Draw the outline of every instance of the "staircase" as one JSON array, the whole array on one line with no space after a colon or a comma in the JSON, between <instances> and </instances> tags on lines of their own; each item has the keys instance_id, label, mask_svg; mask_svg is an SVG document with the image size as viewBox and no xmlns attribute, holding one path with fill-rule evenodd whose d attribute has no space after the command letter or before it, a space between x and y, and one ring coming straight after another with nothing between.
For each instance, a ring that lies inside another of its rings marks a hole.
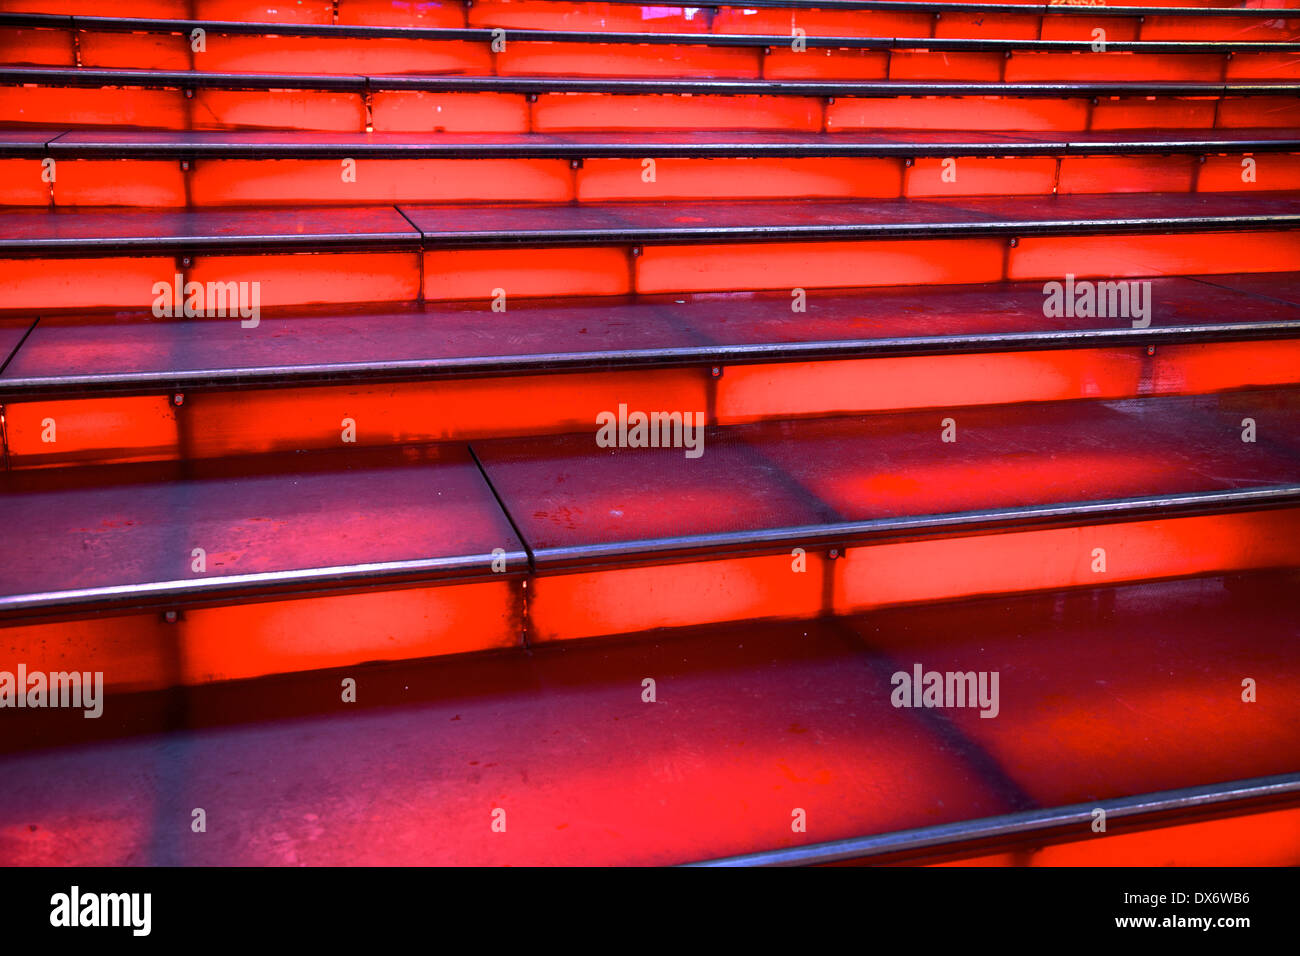
<instances>
[{"instance_id":1,"label":"staircase","mask_svg":"<svg viewBox=\"0 0 1300 956\"><path fill-rule=\"evenodd\" d=\"M123 0L108 18L89 0L0 0L0 750L0 863L50 865L880 863L1009 865L1300 864L1300 6L1081 5L850 0L749 0L744 7L656 7L623 1ZM16 674L103 674L102 716L22 693Z\"/></svg>"}]
</instances>

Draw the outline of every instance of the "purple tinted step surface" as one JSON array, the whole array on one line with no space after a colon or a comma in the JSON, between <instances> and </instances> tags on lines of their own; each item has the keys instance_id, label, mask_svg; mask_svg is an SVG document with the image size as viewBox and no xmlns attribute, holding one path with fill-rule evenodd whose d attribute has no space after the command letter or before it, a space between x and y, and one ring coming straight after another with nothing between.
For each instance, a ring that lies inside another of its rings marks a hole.
<instances>
[{"instance_id":1,"label":"purple tinted step surface","mask_svg":"<svg viewBox=\"0 0 1300 956\"><path fill-rule=\"evenodd\" d=\"M997 719L980 718L978 709L956 708L924 712L990 757L1032 801L1044 807L1300 770L1300 583L1300 571L1197 579L886 610L861 617L851 625L879 658L881 670L911 672L917 662L927 671L998 671L1001 703ZM1286 688L1280 697L1242 704L1242 677Z\"/></svg>"},{"instance_id":2,"label":"purple tinted step surface","mask_svg":"<svg viewBox=\"0 0 1300 956\"><path fill-rule=\"evenodd\" d=\"M1129 196L1001 197L993 199L734 202L612 203L591 206L524 204L487 204L470 207L447 205L404 205L400 207L431 244L654 241L760 241L764 240L1013 233L1066 234L1113 231L1180 231L1268 226L1286 228L1300 224L1300 199L1293 193L1252 194L1153 194Z\"/></svg>"},{"instance_id":3,"label":"purple tinted step surface","mask_svg":"<svg viewBox=\"0 0 1300 956\"><path fill-rule=\"evenodd\" d=\"M212 155L255 159L278 156L349 155L440 156L521 155L593 156L612 155L643 157L649 148L656 155L872 155L977 154L1146 151L1158 149L1280 149L1300 147L1300 129L1182 130L1132 130L1088 132L1047 132L939 131L813 133L777 131L724 132L719 131L535 133L357 133L325 131L156 131L104 130L49 133L51 156L127 155L132 156Z\"/></svg>"},{"instance_id":4,"label":"purple tinted step surface","mask_svg":"<svg viewBox=\"0 0 1300 956\"><path fill-rule=\"evenodd\" d=\"M390 377L483 370L513 371L730 360L769 360L821 356L1078 346L1214 333L1226 339L1241 334L1300 335L1300 273L1273 274L1247 292L1182 277L1151 279L1151 327L1143 330L1110 318L1045 317L1040 283L1005 283L925 289L895 288L809 293L809 310L792 323L788 296L768 293L703 294L639 299L520 301L504 313L492 313L483 302L430 304L424 308L304 309L262 316L256 328L242 328L240 319L159 319L146 312L43 317L0 377L0 396L67 388L143 386L168 382L282 383L365 374Z\"/></svg>"},{"instance_id":5,"label":"purple tinted step surface","mask_svg":"<svg viewBox=\"0 0 1300 956\"><path fill-rule=\"evenodd\" d=\"M1300 768L1297 582L1294 573L1237 579L1205 578L904 608L846 620L726 625L518 652L348 669L367 689L354 706L337 710L338 671L202 686L186 691L186 727L175 728L163 698L108 698L102 718L87 721L76 711L13 711L0 751L7 798L0 802L0 857L10 864L544 864L673 863L984 818L992 815L1284 773ZM999 717L982 719L979 708L904 708L892 706L893 673L926 670L999 672ZM189 812L200 792L208 809L243 836L237 841L196 841L171 821ZM510 840L494 839L482 820L504 791L510 799ZM629 706L627 693L654 673L667 706ZM1251 675L1275 691L1243 706L1238 675ZM792 834L787 820L794 805L808 811L809 833ZM185 781L180 791L159 792L157 780Z\"/></svg>"},{"instance_id":6,"label":"purple tinted step surface","mask_svg":"<svg viewBox=\"0 0 1300 956\"><path fill-rule=\"evenodd\" d=\"M25 210L0 210L0 252L60 251L108 254L180 247L255 247L262 244L301 246L348 243L415 245L420 236L396 210L388 206L331 208L296 208L216 209L185 211L131 209Z\"/></svg>"},{"instance_id":7,"label":"purple tinted step surface","mask_svg":"<svg viewBox=\"0 0 1300 956\"><path fill-rule=\"evenodd\" d=\"M776 422L705 429L699 457L686 457L692 448L599 447L596 426L582 434L474 443L474 449L540 566L592 557L623 557L646 551L737 546L761 540L762 533L818 525L854 536L868 534L898 519L916 519L916 528L945 527L942 515L972 514L1013 524L1031 519L1039 508L1062 506L1069 520L1087 503L1152 499L1157 509L1169 506L1169 498L1233 492L1295 495L1300 486L1300 389L1212 395L985 407ZM1247 415L1267 424L1271 442L1243 443L1239 423ZM958 442L941 443L939 419L952 416L961 430Z\"/></svg>"},{"instance_id":8,"label":"purple tinted step surface","mask_svg":"<svg viewBox=\"0 0 1300 956\"><path fill-rule=\"evenodd\" d=\"M33 319L18 316L0 317L0 369L6 368L6 362L11 362L15 351L26 335L28 335L34 323Z\"/></svg>"},{"instance_id":9,"label":"purple tinted step surface","mask_svg":"<svg viewBox=\"0 0 1300 956\"><path fill-rule=\"evenodd\" d=\"M310 578L313 569L344 569L323 579L362 575L358 566L376 575L488 570L493 549L500 548L522 562L520 545L463 445L427 448L284 456L189 465L183 473L174 465L70 469L56 473L12 472L3 477L0 523L7 531L0 543L0 611L128 596L142 587L182 594L214 588L213 578L242 578L238 583L274 586ZM191 571L191 549L205 548L207 569L202 576Z\"/></svg>"}]
</instances>

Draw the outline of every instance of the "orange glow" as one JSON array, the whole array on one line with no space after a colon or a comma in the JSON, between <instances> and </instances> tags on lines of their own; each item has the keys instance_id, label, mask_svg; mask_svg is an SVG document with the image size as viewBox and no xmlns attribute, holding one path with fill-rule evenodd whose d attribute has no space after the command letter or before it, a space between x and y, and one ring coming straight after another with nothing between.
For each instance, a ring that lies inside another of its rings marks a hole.
<instances>
[{"instance_id":1,"label":"orange glow","mask_svg":"<svg viewBox=\"0 0 1300 956\"><path fill-rule=\"evenodd\" d=\"M1082 193L1183 192L1191 190L1197 161L1192 157L1144 156L1063 156L1060 161L1060 178L1058 194Z\"/></svg>"},{"instance_id":2,"label":"orange glow","mask_svg":"<svg viewBox=\"0 0 1300 956\"><path fill-rule=\"evenodd\" d=\"M442 93L414 90L378 91L373 94L373 122L375 131L432 132L440 131L461 132L526 132L530 130L529 107L524 95L501 93Z\"/></svg>"},{"instance_id":3,"label":"orange glow","mask_svg":"<svg viewBox=\"0 0 1300 956\"><path fill-rule=\"evenodd\" d=\"M188 70L192 68L189 43L182 35L80 31L77 35L82 65L87 67L115 69Z\"/></svg>"},{"instance_id":4,"label":"orange glow","mask_svg":"<svg viewBox=\"0 0 1300 956\"><path fill-rule=\"evenodd\" d=\"M7 651L5 662L22 661L35 670L103 670L106 686L116 691L138 691L348 665L377 660L400 660L513 646L520 642L516 609L518 583L505 580L429 587L381 588L361 592L184 609L174 623L166 623L161 611L63 622L27 624L0 629Z\"/></svg>"},{"instance_id":5,"label":"orange glow","mask_svg":"<svg viewBox=\"0 0 1300 956\"><path fill-rule=\"evenodd\" d=\"M5 27L0 29L0 62L16 65L74 66L72 45L67 34L61 30L27 29Z\"/></svg>"},{"instance_id":6,"label":"orange glow","mask_svg":"<svg viewBox=\"0 0 1300 956\"><path fill-rule=\"evenodd\" d=\"M946 160L936 157L917 157L913 166L905 171L905 195L918 198L944 196L1052 194L1058 159L1049 156L988 158L966 157ZM944 174L948 168L953 171L946 182Z\"/></svg>"},{"instance_id":7,"label":"orange glow","mask_svg":"<svg viewBox=\"0 0 1300 956\"><path fill-rule=\"evenodd\" d=\"M46 205L50 202L51 185L42 181L42 165L39 159L17 158L13 159L0 159L0 204L22 206L34 205L41 206Z\"/></svg>"},{"instance_id":8,"label":"orange glow","mask_svg":"<svg viewBox=\"0 0 1300 956\"><path fill-rule=\"evenodd\" d=\"M1300 101L1295 97L1229 97L1224 98L1220 106L1217 119L1217 126L1224 129L1258 127L1282 127L1300 125Z\"/></svg>"},{"instance_id":9,"label":"orange glow","mask_svg":"<svg viewBox=\"0 0 1300 956\"><path fill-rule=\"evenodd\" d=\"M212 72L261 72L347 74L453 73L471 75L488 75L492 73L492 60L487 43L431 40L427 39L265 36L228 35L211 37L204 52L194 54L194 69Z\"/></svg>"},{"instance_id":10,"label":"orange glow","mask_svg":"<svg viewBox=\"0 0 1300 956\"><path fill-rule=\"evenodd\" d=\"M9 451L12 468L37 467L97 461L137 461L171 459L178 455L179 443L176 418L168 396L125 397L9 403L5 408Z\"/></svg>"},{"instance_id":11,"label":"orange glow","mask_svg":"<svg viewBox=\"0 0 1300 956\"><path fill-rule=\"evenodd\" d=\"M961 240L885 240L866 242L767 243L749 246L723 245L649 246L636 261L636 287L638 292L729 291L741 289L824 288L991 281L1001 276L1006 241L995 238Z\"/></svg>"},{"instance_id":12,"label":"orange glow","mask_svg":"<svg viewBox=\"0 0 1300 956\"><path fill-rule=\"evenodd\" d=\"M419 289L419 252L385 253L316 253L195 257L186 281L207 282L260 281L261 307L336 302L408 301L417 298ZM155 275L151 282L172 273L164 271Z\"/></svg>"},{"instance_id":13,"label":"orange glow","mask_svg":"<svg viewBox=\"0 0 1300 956\"><path fill-rule=\"evenodd\" d=\"M889 60L889 78L895 80L938 80L981 82L1001 82L1005 59L1003 53L931 52L902 50L891 52Z\"/></svg>"},{"instance_id":14,"label":"orange glow","mask_svg":"<svg viewBox=\"0 0 1300 956\"><path fill-rule=\"evenodd\" d=\"M1026 237L1010 251L1006 279L1057 279L1066 274L1111 277L1275 272L1292 268L1300 259L1300 232L1258 231L1199 234L1069 237Z\"/></svg>"},{"instance_id":15,"label":"orange glow","mask_svg":"<svg viewBox=\"0 0 1300 956\"><path fill-rule=\"evenodd\" d=\"M1062 53L1016 51L1006 62L1005 82L1106 82L1122 75L1126 81L1201 81L1220 78L1225 61L1219 54L1196 54Z\"/></svg>"},{"instance_id":16,"label":"orange glow","mask_svg":"<svg viewBox=\"0 0 1300 956\"><path fill-rule=\"evenodd\" d=\"M498 288L506 289L511 296L530 297L573 295L621 295L631 291L631 268L625 248L583 248L579 254L565 248L430 250L425 252L425 297L430 300L483 299L486 308Z\"/></svg>"},{"instance_id":17,"label":"orange glow","mask_svg":"<svg viewBox=\"0 0 1300 956\"><path fill-rule=\"evenodd\" d=\"M56 204L62 206L88 205L117 206L185 207L186 203L186 178L178 161L152 162L122 159L114 160L75 159L59 161L54 191Z\"/></svg>"},{"instance_id":18,"label":"orange glow","mask_svg":"<svg viewBox=\"0 0 1300 956\"><path fill-rule=\"evenodd\" d=\"M979 595L1086 586L1215 572L1295 566L1300 563L1300 509L1225 514L882 544L846 550L844 558L833 564L836 613L848 613L892 605ZM1097 547L1106 551L1106 573L1092 571Z\"/></svg>"},{"instance_id":19,"label":"orange glow","mask_svg":"<svg viewBox=\"0 0 1300 956\"><path fill-rule=\"evenodd\" d=\"M174 260L170 257L138 258L58 259L58 269L38 266L42 260L0 259L0 300L9 308L43 311L55 303L64 308L122 307L149 308L153 303L152 286L161 277L175 274Z\"/></svg>"},{"instance_id":20,"label":"orange glow","mask_svg":"<svg viewBox=\"0 0 1300 956\"><path fill-rule=\"evenodd\" d=\"M529 610L532 639L544 642L633 632L653 628L760 618L809 618L823 609L823 556L811 551L806 555L807 573L792 574L790 553L754 557L614 569L584 573L539 575L530 584Z\"/></svg>"},{"instance_id":21,"label":"orange glow","mask_svg":"<svg viewBox=\"0 0 1300 956\"><path fill-rule=\"evenodd\" d=\"M594 93L540 94L532 112L536 131L595 130L743 129L816 131L822 129L822 102L815 98L790 96L656 95L609 95Z\"/></svg>"},{"instance_id":22,"label":"orange glow","mask_svg":"<svg viewBox=\"0 0 1300 956\"><path fill-rule=\"evenodd\" d=\"M1243 168L1243 157L1239 155L1208 156L1201 167L1197 183L1197 191L1205 192L1248 190L1261 188L1260 183L1267 183L1264 188L1280 190L1300 190L1300 157L1294 154L1263 153L1254 155L1256 166L1256 182L1244 182L1242 178Z\"/></svg>"},{"instance_id":23,"label":"orange glow","mask_svg":"<svg viewBox=\"0 0 1300 956\"><path fill-rule=\"evenodd\" d=\"M754 48L656 45L635 45L551 42L547 43L509 43L497 58L497 72L501 75L672 77L756 78L760 76L760 51Z\"/></svg>"},{"instance_id":24,"label":"orange glow","mask_svg":"<svg viewBox=\"0 0 1300 956\"><path fill-rule=\"evenodd\" d=\"M1169 129L1209 129L1216 125L1216 99L1154 99L1129 98L1104 98L1093 108L1090 128L1095 130L1160 128Z\"/></svg>"},{"instance_id":25,"label":"orange glow","mask_svg":"<svg viewBox=\"0 0 1300 956\"><path fill-rule=\"evenodd\" d=\"M873 50L837 50L813 48L798 52L778 46L766 54L762 62L762 76L768 79L803 80L883 80L889 77L891 58L896 59L900 54Z\"/></svg>"},{"instance_id":26,"label":"orange glow","mask_svg":"<svg viewBox=\"0 0 1300 956\"><path fill-rule=\"evenodd\" d=\"M718 383L716 402L719 422L724 424L803 415L827 415L880 410L1064 399L1132 397L1141 393L1144 349L1015 352L902 357L729 367ZM1300 366L1294 367L1289 378L1300 378Z\"/></svg>"},{"instance_id":27,"label":"orange glow","mask_svg":"<svg viewBox=\"0 0 1300 956\"><path fill-rule=\"evenodd\" d=\"M1104 838L1061 843L998 854L972 857L939 864L950 866L1300 866L1300 807L1131 832L1109 830Z\"/></svg>"},{"instance_id":28,"label":"orange glow","mask_svg":"<svg viewBox=\"0 0 1300 956\"><path fill-rule=\"evenodd\" d=\"M572 173L565 160L542 160L481 158L470 161L447 159L372 159L361 157L355 160L356 181L343 182L340 160L249 160L235 159L199 160L194 163L191 190L194 205L214 205L265 203L326 204L425 202L509 201L566 202L573 200Z\"/></svg>"},{"instance_id":29,"label":"orange glow","mask_svg":"<svg viewBox=\"0 0 1300 956\"><path fill-rule=\"evenodd\" d=\"M369 590L364 592L304 599L190 609L182 613L177 637L183 648L183 681L189 684L349 665L372 660L400 660L520 645L521 641L516 611L518 584L508 580L437 587Z\"/></svg>"},{"instance_id":30,"label":"orange glow","mask_svg":"<svg viewBox=\"0 0 1300 956\"><path fill-rule=\"evenodd\" d=\"M66 88L19 86L0 86L0 123L88 126L105 125L183 129L188 127L186 102L181 91L160 89Z\"/></svg>"},{"instance_id":31,"label":"orange glow","mask_svg":"<svg viewBox=\"0 0 1300 956\"><path fill-rule=\"evenodd\" d=\"M350 386L199 393L188 398L183 412L190 424L189 452L204 457L339 446L340 422L345 417L355 419L357 444L372 445L474 438L497 435L521 435L593 429L597 413L623 402L639 402L647 408L657 403L673 408L705 409L706 370L663 370L634 372L590 373L416 382L364 388Z\"/></svg>"},{"instance_id":32,"label":"orange glow","mask_svg":"<svg viewBox=\"0 0 1300 956\"><path fill-rule=\"evenodd\" d=\"M702 160L662 158L656 160L654 182L643 181L644 162L634 159L589 159L577 173L578 200L583 202L613 200L759 198L892 198L900 195L901 162L894 159L823 158L793 161L774 158L747 158Z\"/></svg>"},{"instance_id":33,"label":"orange glow","mask_svg":"<svg viewBox=\"0 0 1300 956\"><path fill-rule=\"evenodd\" d=\"M365 129L365 113L363 99L359 93L319 90L257 91L198 89L193 99L192 128L199 129L280 128L331 131L361 131Z\"/></svg>"},{"instance_id":34,"label":"orange glow","mask_svg":"<svg viewBox=\"0 0 1300 956\"><path fill-rule=\"evenodd\" d=\"M865 129L946 129L963 130L980 129L1023 130L1082 130L1088 128L1089 101L1081 98L1032 98L1006 99L993 97L971 98L938 96L919 98L841 98L826 107L826 127L827 131Z\"/></svg>"},{"instance_id":35,"label":"orange glow","mask_svg":"<svg viewBox=\"0 0 1300 956\"><path fill-rule=\"evenodd\" d=\"M1041 38L1045 40L1071 40L1079 42L1092 42L1094 29L1104 29L1109 42L1120 42L1138 40L1138 22L1136 18L1118 17L1096 17L1073 15L1049 14L1041 17Z\"/></svg>"}]
</instances>

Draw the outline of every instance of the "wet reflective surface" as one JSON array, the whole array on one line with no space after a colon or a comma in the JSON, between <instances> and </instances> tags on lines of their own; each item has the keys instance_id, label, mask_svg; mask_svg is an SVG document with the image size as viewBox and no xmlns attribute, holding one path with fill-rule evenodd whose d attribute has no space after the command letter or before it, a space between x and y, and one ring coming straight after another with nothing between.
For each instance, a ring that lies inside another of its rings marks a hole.
<instances>
[{"instance_id":1,"label":"wet reflective surface","mask_svg":"<svg viewBox=\"0 0 1300 956\"><path fill-rule=\"evenodd\" d=\"M0 764L8 796L0 806L0 860L20 864L675 863L1146 792L1292 771L1300 759L1297 582L1291 574L1235 579L1209 578L918 607L832 623L738 625L416 664L353 669L367 692L345 712L335 706L340 671L230 684L186 691L183 710L163 695L110 698L99 721L66 712L19 712ZM998 672L999 717L980 719L978 709L892 707L893 673L922 669ZM210 817L240 839L193 841L181 825L200 795ZM510 839L491 833L485 821L493 805L508 809ZM1249 706L1240 702L1240 674L1273 689ZM1211 861L1228 848L1200 842L1169 851ZM807 811L808 833L791 833L791 806ZM641 680L656 677L658 703L641 703ZM1264 841L1285 860L1287 845Z\"/></svg>"},{"instance_id":2,"label":"wet reflective surface","mask_svg":"<svg viewBox=\"0 0 1300 956\"><path fill-rule=\"evenodd\" d=\"M1240 489L1300 484L1300 390L1105 402L1073 402L926 411L712 428L706 430L701 457L689 459L684 448L597 447L595 433L474 443L481 462L540 563L549 551L657 538L703 536L875 519ZM1269 442L1243 443L1240 421L1247 416L1270 422ZM955 442L941 440L949 418Z\"/></svg>"},{"instance_id":3,"label":"wet reflective surface","mask_svg":"<svg viewBox=\"0 0 1300 956\"><path fill-rule=\"evenodd\" d=\"M0 395L27 395L34 389L146 386L175 379L246 382L254 372L275 383L311 377L387 376L476 370L547 369L730 359L798 359L817 354L879 354L1087 344L1076 332L1105 333L1092 341L1140 341L1146 336L1217 328L1220 339L1240 334L1295 334L1286 324L1300 322L1300 272L1253 277L1156 278L1150 281L1150 329L1133 329L1131 321L1110 317L1044 316L1042 283L1005 283L925 289L809 290L806 309L794 323L788 294L744 293L512 302L506 312L493 312L483 303L432 303L422 308L340 307L266 311L256 328L243 328L240 318L161 319L139 312L43 316L0 377ZM28 322L15 318L0 325L0 354L16 345Z\"/></svg>"}]
</instances>

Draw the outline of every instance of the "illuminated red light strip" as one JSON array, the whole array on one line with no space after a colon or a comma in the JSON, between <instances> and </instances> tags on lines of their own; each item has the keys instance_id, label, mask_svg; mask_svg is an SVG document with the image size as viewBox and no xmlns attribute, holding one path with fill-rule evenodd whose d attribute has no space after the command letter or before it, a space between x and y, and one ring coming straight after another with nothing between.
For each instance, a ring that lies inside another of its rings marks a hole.
<instances>
[{"instance_id":1,"label":"illuminated red light strip","mask_svg":"<svg viewBox=\"0 0 1300 956\"><path fill-rule=\"evenodd\" d=\"M375 91L368 102L362 93L345 90L244 90L200 88L188 99L181 89L88 87L75 88L28 85L0 87L0 123L47 126L123 126L160 129L284 129L330 131L451 132L497 132L508 133L610 130L758 130L835 131L908 129L1050 131L1149 129L1229 129L1300 126L1300 103L1288 96L1169 97L1113 96L1094 101L1084 96L1041 97L943 96L876 98L840 97L832 103L814 96L569 92L562 93L452 92L395 89Z\"/></svg>"},{"instance_id":2,"label":"illuminated red light strip","mask_svg":"<svg viewBox=\"0 0 1300 956\"><path fill-rule=\"evenodd\" d=\"M377 659L398 660L511 646L523 641L550 642L753 619L808 619L918 602L1229 572L1300 566L1300 509L1287 508L874 544L848 548L838 560L810 551L806 574L791 575L789 553L534 575L528 579L526 603L519 580L371 590L362 593L267 599L262 602L187 608L169 623L159 611L15 625L2 629L11 658L35 670L100 669L114 688L138 690L340 666ZM1098 546L1114 557L1103 576L1092 570L1092 550Z\"/></svg>"},{"instance_id":3,"label":"illuminated red light strip","mask_svg":"<svg viewBox=\"0 0 1300 956\"><path fill-rule=\"evenodd\" d=\"M315 204L485 202L585 202L662 199L925 198L944 196L1091 194L1119 192L1218 192L1251 190L1262 180L1273 190L1300 189L1300 154L1273 153L1256 157L1257 180L1242 181L1242 155L965 157L946 164L941 158L657 158L654 181L645 181L643 159L586 159L576 171L566 159L357 159L355 179L344 179L338 159L197 159L183 166L175 160L61 159L54 184L41 181L41 159L0 159L0 204L33 207L60 206L214 207L263 203ZM960 175L944 175L950 165Z\"/></svg>"},{"instance_id":4,"label":"illuminated red light strip","mask_svg":"<svg viewBox=\"0 0 1300 956\"><path fill-rule=\"evenodd\" d=\"M345 416L366 423L356 436L363 446L570 432L590 428L600 411L631 401L633 407L712 408L711 425L847 413L944 406L1208 393L1252 386L1300 383L1300 340L1280 340L1161 345L1153 357L1143 347L866 358L727 366L725 375L715 380L709 367L519 375L356 386L342 385L190 392L180 406L171 394L65 399L12 400L5 404L10 468L229 456L333 447L338 443L338 422ZM57 421L57 443L44 442L48 418Z\"/></svg>"},{"instance_id":5,"label":"illuminated red light strip","mask_svg":"<svg viewBox=\"0 0 1300 956\"><path fill-rule=\"evenodd\" d=\"M475 35L464 40L380 37L260 36L223 33L209 25L211 33L200 53L193 52L187 33L123 33L78 29L76 58L68 30L0 26L0 62L15 65L124 69L185 70L220 73L293 72L373 75L413 73L515 76L587 76L877 80L960 80L994 82L1107 81L1121 71L1126 80L1168 81L1283 79L1300 77L1300 60L1294 52L1243 50L1230 52L1052 51L925 51L917 41L900 40L896 50L815 48L811 51L771 47L601 43L597 32L590 41L518 42L493 53L490 40ZM778 40L788 35L789 27L775 34Z\"/></svg>"}]
</instances>

